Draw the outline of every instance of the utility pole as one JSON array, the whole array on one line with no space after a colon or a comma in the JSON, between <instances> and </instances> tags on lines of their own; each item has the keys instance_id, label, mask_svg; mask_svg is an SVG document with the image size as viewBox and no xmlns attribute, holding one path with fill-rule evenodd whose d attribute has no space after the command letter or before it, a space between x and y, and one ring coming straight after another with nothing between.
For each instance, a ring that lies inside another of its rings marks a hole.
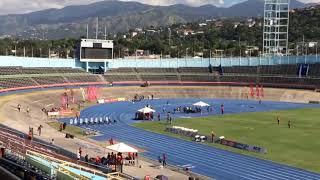
<instances>
[{"instance_id":1,"label":"utility pole","mask_svg":"<svg viewBox=\"0 0 320 180\"><path fill-rule=\"evenodd\" d=\"M88 40L89 36L89 24L87 24L86 31L86 37Z\"/></svg>"},{"instance_id":2,"label":"utility pole","mask_svg":"<svg viewBox=\"0 0 320 180\"><path fill-rule=\"evenodd\" d=\"M171 45L171 30L172 29L168 28L169 38L169 48Z\"/></svg>"},{"instance_id":3,"label":"utility pole","mask_svg":"<svg viewBox=\"0 0 320 180\"><path fill-rule=\"evenodd\" d=\"M239 36L238 44L239 48L239 66L241 66L241 58L242 54L241 49L241 36Z\"/></svg>"},{"instance_id":4,"label":"utility pole","mask_svg":"<svg viewBox=\"0 0 320 180\"><path fill-rule=\"evenodd\" d=\"M169 34L169 54L171 58L171 30L172 29L168 28Z\"/></svg>"},{"instance_id":5,"label":"utility pole","mask_svg":"<svg viewBox=\"0 0 320 180\"><path fill-rule=\"evenodd\" d=\"M316 42L316 62L318 62L318 42Z\"/></svg>"},{"instance_id":6,"label":"utility pole","mask_svg":"<svg viewBox=\"0 0 320 180\"><path fill-rule=\"evenodd\" d=\"M107 38L107 32L106 25L104 29L104 35L106 41Z\"/></svg>"},{"instance_id":7,"label":"utility pole","mask_svg":"<svg viewBox=\"0 0 320 180\"><path fill-rule=\"evenodd\" d=\"M99 23L99 18L97 16L96 23L96 39L98 39L98 35Z\"/></svg>"},{"instance_id":8,"label":"utility pole","mask_svg":"<svg viewBox=\"0 0 320 180\"><path fill-rule=\"evenodd\" d=\"M303 52L305 59L305 65L307 61L307 48L305 46L305 37L303 33L303 46L302 44L303 48Z\"/></svg>"}]
</instances>

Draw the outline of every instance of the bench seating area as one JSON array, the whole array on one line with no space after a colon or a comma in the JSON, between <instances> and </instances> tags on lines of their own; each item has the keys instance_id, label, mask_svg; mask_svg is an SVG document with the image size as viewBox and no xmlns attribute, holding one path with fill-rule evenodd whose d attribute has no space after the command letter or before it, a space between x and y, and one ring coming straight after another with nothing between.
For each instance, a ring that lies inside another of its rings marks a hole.
<instances>
[{"instance_id":1,"label":"bench seating area","mask_svg":"<svg viewBox=\"0 0 320 180\"><path fill-rule=\"evenodd\" d=\"M308 75L311 77L320 77L320 64L313 64L309 66L309 70Z\"/></svg>"},{"instance_id":2,"label":"bench seating area","mask_svg":"<svg viewBox=\"0 0 320 180\"><path fill-rule=\"evenodd\" d=\"M136 73L136 72L135 68L115 68L117 69L112 69L108 70L108 73Z\"/></svg>"},{"instance_id":3,"label":"bench seating area","mask_svg":"<svg viewBox=\"0 0 320 180\"><path fill-rule=\"evenodd\" d=\"M257 74L257 66L234 66L232 67L224 67L222 68L223 72L223 74Z\"/></svg>"},{"instance_id":4,"label":"bench seating area","mask_svg":"<svg viewBox=\"0 0 320 180\"><path fill-rule=\"evenodd\" d=\"M81 76L64 76L67 78L68 82L73 83L77 83L92 82L102 82L102 78L101 80L97 75L83 75Z\"/></svg>"},{"instance_id":5,"label":"bench seating area","mask_svg":"<svg viewBox=\"0 0 320 180\"><path fill-rule=\"evenodd\" d=\"M20 67L0 67L0 75L11 75L20 74L21 72L21 71Z\"/></svg>"},{"instance_id":6,"label":"bench seating area","mask_svg":"<svg viewBox=\"0 0 320 180\"><path fill-rule=\"evenodd\" d=\"M102 76L104 77L106 81L111 82L127 81L139 81L139 80L136 75L114 75L109 74L107 75Z\"/></svg>"},{"instance_id":7,"label":"bench seating area","mask_svg":"<svg viewBox=\"0 0 320 180\"><path fill-rule=\"evenodd\" d=\"M283 75L296 76L298 72L299 68L299 65L295 65L296 64L292 65L284 65L266 66L259 66L259 74L262 75Z\"/></svg>"},{"instance_id":8,"label":"bench seating area","mask_svg":"<svg viewBox=\"0 0 320 180\"><path fill-rule=\"evenodd\" d=\"M21 87L32 86L36 86L37 84L29 78L0 78L0 87L4 88L2 89L9 88Z\"/></svg>"},{"instance_id":9,"label":"bench seating area","mask_svg":"<svg viewBox=\"0 0 320 180\"><path fill-rule=\"evenodd\" d=\"M309 86L320 87L320 64L310 64L307 72L308 76L304 77L299 77L298 74L300 65L275 65L271 66L267 65L259 66L244 66L222 67L223 68L215 67L210 68L202 67L192 67L170 68L124 68L112 69L108 71L103 75L94 75L87 73L82 69L62 68L33 68L11 67L0 67L0 80L0 89L19 87L35 86L40 85L48 85L68 83L109 82L134 81L144 82L147 81L176 81L205 82L230 82L252 84L256 83L267 84L278 84L299 86ZM218 73L221 69L223 73Z\"/></svg>"},{"instance_id":10,"label":"bench seating area","mask_svg":"<svg viewBox=\"0 0 320 180\"><path fill-rule=\"evenodd\" d=\"M180 67L182 68L178 68L178 72L181 73L210 73L209 67Z\"/></svg>"},{"instance_id":11,"label":"bench seating area","mask_svg":"<svg viewBox=\"0 0 320 180\"><path fill-rule=\"evenodd\" d=\"M177 73L177 69L175 68L136 68L136 72L139 73Z\"/></svg>"},{"instance_id":12,"label":"bench seating area","mask_svg":"<svg viewBox=\"0 0 320 180\"><path fill-rule=\"evenodd\" d=\"M0 67L0 75L14 75L33 74L49 74L68 73L86 73L83 69L75 68L52 68L46 67L28 68L16 66L12 66L14 67Z\"/></svg>"},{"instance_id":13,"label":"bench seating area","mask_svg":"<svg viewBox=\"0 0 320 180\"><path fill-rule=\"evenodd\" d=\"M142 75L140 76L143 82L144 81L178 81L178 76L176 75L172 75L160 74L158 75Z\"/></svg>"},{"instance_id":14,"label":"bench seating area","mask_svg":"<svg viewBox=\"0 0 320 180\"><path fill-rule=\"evenodd\" d=\"M189 81L204 82L219 82L219 77L215 76L205 75L181 75L181 81Z\"/></svg>"},{"instance_id":15,"label":"bench seating area","mask_svg":"<svg viewBox=\"0 0 320 180\"><path fill-rule=\"evenodd\" d=\"M67 83L65 79L61 76L52 76L48 77L37 77L31 78L34 80L40 85L45 85L58 84Z\"/></svg>"}]
</instances>

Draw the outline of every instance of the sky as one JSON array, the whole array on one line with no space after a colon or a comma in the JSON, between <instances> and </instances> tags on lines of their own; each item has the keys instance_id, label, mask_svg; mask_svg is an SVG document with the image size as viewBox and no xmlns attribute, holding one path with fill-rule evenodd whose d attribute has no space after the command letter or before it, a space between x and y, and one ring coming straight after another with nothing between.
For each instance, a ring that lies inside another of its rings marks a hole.
<instances>
[{"instance_id":1,"label":"sky","mask_svg":"<svg viewBox=\"0 0 320 180\"><path fill-rule=\"evenodd\" d=\"M71 5L89 4L95 2L102 1L100 0L0 0L0 15L11 14L18 14L31 12L51 8L62 8L66 6ZM231 6L231 5L242 2L247 0L121 0L124 1L135 1L147 4L156 5L170 5L179 3L180 4L186 4L192 6L199 6L207 4L210 4L221 7ZM298 0L305 3L313 3L320 2L320 0Z\"/></svg>"}]
</instances>

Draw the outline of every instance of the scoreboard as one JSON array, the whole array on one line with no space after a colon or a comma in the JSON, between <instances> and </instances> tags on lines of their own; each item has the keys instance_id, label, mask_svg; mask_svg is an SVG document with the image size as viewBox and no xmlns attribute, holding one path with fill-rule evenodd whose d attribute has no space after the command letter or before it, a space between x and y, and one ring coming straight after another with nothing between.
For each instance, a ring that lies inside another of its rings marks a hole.
<instances>
[{"instance_id":1,"label":"scoreboard","mask_svg":"<svg viewBox=\"0 0 320 180\"><path fill-rule=\"evenodd\" d=\"M113 47L114 49L113 41L111 40L90 39L81 39L81 41L79 44L79 53L78 58L79 56L80 61L88 61L93 60L97 61L101 60L112 59L113 55Z\"/></svg>"}]
</instances>

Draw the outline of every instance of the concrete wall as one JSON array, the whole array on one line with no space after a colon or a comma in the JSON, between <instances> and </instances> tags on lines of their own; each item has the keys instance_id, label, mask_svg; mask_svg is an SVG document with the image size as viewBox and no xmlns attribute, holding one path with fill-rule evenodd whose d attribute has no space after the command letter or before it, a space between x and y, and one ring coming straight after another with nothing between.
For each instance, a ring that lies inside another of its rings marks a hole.
<instances>
[{"instance_id":1,"label":"concrete wall","mask_svg":"<svg viewBox=\"0 0 320 180\"><path fill-rule=\"evenodd\" d=\"M146 68L150 67L155 68L161 67L166 68L191 67L208 67L210 63L213 66L219 66L220 64L223 66L249 66L266 65L289 64L298 64L311 63L309 64L320 62L320 57L314 56L285 56L281 57L272 57L268 58L260 57L256 57L248 58L250 57L220 58L191 58L169 59L116 59L108 61L108 68L131 67L135 67Z\"/></svg>"},{"instance_id":2,"label":"concrete wall","mask_svg":"<svg viewBox=\"0 0 320 180\"><path fill-rule=\"evenodd\" d=\"M220 64L223 66L250 66L265 65L288 64L296 64L307 63L311 64L320 62L320 57L314 56L284 56L282 57L269 57L271 58L256 57L248 58L250 57L220 58L184 58L176 59L178 58L164 59L120 59L106 60L107 68L135 67L146 68L166 68L189 67L208 67L210 63L213 66L219 66ZM22 57L8 56L0 56L0 66L12 66L35 67L57 67L86 68L86 63L80 61L76 59L61 59L39 58ZM97 63L91 62L87 65L89 65L89 69L96 69L100 67L104 67L104 62Z\"/></svg>"},{"instance_id":3,"label":"concrete wall","mask_svg":"<svg viewBox=\"0 0 320 180\"><path fill-rule=\"evenodd\" d=\"M80 63L81 62L78 62L74 59L59 59L39 58L21 57L9 56L0 56L0 66L13 66L32 67L68 67L72 68L79 67Z\"/></svg>"}]
</instances>

